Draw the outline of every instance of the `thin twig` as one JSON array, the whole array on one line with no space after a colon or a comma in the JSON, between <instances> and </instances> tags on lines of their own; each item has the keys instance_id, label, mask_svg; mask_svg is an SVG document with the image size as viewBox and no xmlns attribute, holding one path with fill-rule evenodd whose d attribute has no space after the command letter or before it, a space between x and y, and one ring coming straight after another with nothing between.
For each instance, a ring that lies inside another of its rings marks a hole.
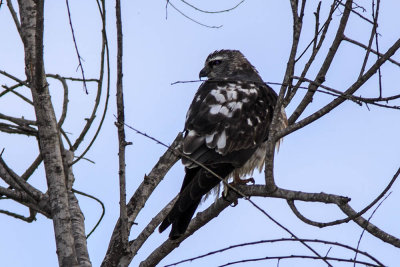
<instances>
[{"instance_id":1,"label":"thin twig","mask_svg":"<svg viewBox=\"0 0 400 267\"><path fill-rule=\"evenodd\" d=\"M355 10L355 8L351 8L351 12L355 14L361 18L362 19L366 21L371 24L373 24L373 21L372 21ZM355 4L357 8L361 8L360 7L364 10L362 11L365 11L365 8L362 7L357 4ZM340 5L345 6L344 4L340 3Z\"/></svg>"},{"instance_id":2,"label":"thin twig","mask_svg":"<svg viewBox=\"0 0 400 267\"><path fill-rule=\"evenodd\" d=\"M320 87L330 92L327 92L316 89L316 92L319 92L346 99L346 100L350 100L361 106L363 104L362 103L374 105L381 107L395 109L399 110L400 108L399 106L392 106L390 105L377 103L377 102L388 101L398 99L400 98L400 94L398 95L394 95L389 97L381 98L383 97L375 98L366 98L359 96L349 95L345 93L327 86L319 84L311 80L304 77L303 78L295 76L292 77L295 79L297 79L305 81L311 84L314 84L318 87ZM307 89L309 88L299 87L303 89ZM331 92L333 93L328 93Z\"/></svg>"},{"instance_id":3,"label":"thin twig","mask_svg":"<svg viewBox=\"0 0 400 267\"><path fill-rule=\"evenodd\" d=\"M37 136L38 133L37 130L27 126L18 126L5 123L0 123L0 131L13 134L20 134L30 136Z\"/></svg>"},{"instance_id":4,"label":"thin twig","mask_svg":"<svg viewBox=\"0 0 400 267\"><path fill-rule=\"evenodd\" d=\"M376 24L377 25L376 28L378 27L378 17L380 4L380 0L377 0L376 10L374 14L374 12L373 6L372 9L372 13L374 20L374 24ZM379 93L379 97L382 97L382 77L381 68L379 68L378 71L378 77ZM376 29L375 31L375 44L377 52L377 59L379 59L379 43L378 38L379 36ZM372 2L374 6L374 0Z\"/></svg>"},{"instance_id":5,"label":"thin twig","mask_svg":"<svg viewBox=\"0 0 400 267\"><path fill-rule=\"evenodd\" d=\"M16 124L20 126L24 126L35 125L37 124L36 121L30 120L28 120L22 117L23 118L18 118L10 116L0 113L0 119L7 120ZM30 128L31 130L35 130L34 128Z\"/></svg>"},{"instance_id":6,"label":"thin twig","mask_svg":"<svg viewBox=\"0 0 400 267\"><path fill-rule=\"evenodd\" d=\"M374 4L371 5L373 5L372 10L372 16L374 20L373 22L369 40L368 43L366 54L365 54L362 66L360 70L359 77L361 77L364 73L366 65L368 61L369 56L372 46L373 40L375 37L375 36L377 29L377 20L378 16L375 16L374 13ZM374 0L372 2L373 4ZM377 8L379 8L378 6Z\"/></svg>"},{"instance_id":7,"label":"thin twig","mask_svg":"<svg viewBox=\"0 0 400 267\"><path fill-rule=\"evenodd\" d=\"M86 81L85 77L84 70L81 59L83 58L80 55L75 36L74 29L72 23L71 12L70 14L69 0L66 0L66 4L69 22L72 36L74 45L78 60L78 68L80 68L82 76L83 82L83 86L86 93L87 94L88 94L88 90L86 85Z\"/></svg>"},{"instance_id":8,"label":"thin twig","mask_svg":"<svg viewBox=\"0 0 400 267\"><path fill-rule=\"evenodd\" d=\"M191 262L203 258L219 253L220 253L237 248L239 248L261 244L272 243L284 243L288 242L288 243L297 241L295 239L287 238L283 238L279 239L261 240L258 241L242 243L234 245L229 246L224 248L213 251L194 257L190 258L166 265L164 267L176 266L186 262ZM304 242L311 243L319 243L336 246L337 247L341 247L347 250L350 250L355 252L359 251L359 253L367 257L379 265L384 266L381 262L366 252L360 251L357 249L347 245L336 242L326 241L327 240L309 239L303 239ZM324 256L327 257L328 255Z\"/></svg>"},{"instance_id":9,"label":"thin twig","mask_svg":"<svg viewBox=\"0 0 400 267\"><path fill-rule=\"evenodd\" d=\"M72 190L73 192L87 197L92 199L96 201L101 205L102 211L101 215L97 222L90 232L87 234L86 238L88 239L92 233L96 230L99 225L104 217L105 213L105 207L103 202L99 199L92 195L90 195L86 193L80 191L73 188Z\"/></svg>"},{"instance_id":10,"label":"thin twig","mask_svg":"<svg viewBox=\"0 0 400 267\"><path fill-rule=\"evenodd\" d=\"M1 97L11 91L12 91L17 88L22 86L24 84L18 83L14 85L9 87L8 86L2 85L2 87L6 89L6 90L0 93L0 97Z\"/></svg>"},{"instance_id":11,"label":"thin twig","mask_svg":"<svg viewBox=\"0 0 400 267\"><path fill-rule=\"evenodd\" d=\"M179 13L186 18L197 24L198 24L204 27L211 28L221 28L223 25L216 26L204 24L192 18L184 13L179 9L172 4L169 0L167 0L166 5L166 9L168 5L170 5Z\"/></svg>"},{"instance_id":12,"label":"thin twig","mask_svg":"<svg viewBox=\"0 0 400 267\"><path fill-rule=\"evenodd\" d=\"M349 221L361 216L362 215L377 203L390 189L399 176L400 174L400 168L398 168L398 169L388 184L382 192L368 205L360 211L357 213L344 219L336 220L331 222L323 223L310 220L302 215L298 210L294 204L294 200L292 199L288 199L287 201L289 206L292 210L293 212L299 219L308 224L322 228L323 227L331 226L349 222Z\"/></svg>"},{"instance_id":13,"label":"thin twig","mask_svg":"<svg viewBox=\"0 0 400 267\"><path fill-rule=\"evenodd\" d=\"M11 79L20 84L22 84L29 88L30 88L30 85L26 82L28 81L23 81L16 77L17 76L12 75L5 71L1 70L0 69L0 74L1 74Z\"/></svg>"},{"instance_id":14,"label":"thin twig","mask_svg":"<svg viewBox=\"0 0 400 267\"><path fill-rule=\"evenodd\" d=\"M340 2L342 1L333 0L333 2L331 5L329 13L327 19L326 18L324 25L320 28L323 29L316 47L312 52L307 62L304 67L300 77L305 77L311 66L314 62L316 57L319 52L321 47L325 40L326 35L329 28L332 17L335 11L338 7L340 5L336 2ZM293 86L288 88L285 98L284 103L283 103L285 107L290 103L292 99L296 94L301 85L301 81L300 80ZM310 43L310 45L313 41L313 39ZM314 38L316 38L315 35Z\"/></svg>"},{"instance_id":15,"label":"thin twig","mask_svg":"<svg viewBox=\"0 0 400 267\"><path fill-rule=\"evenodd\" d=\"M326 260L342 262L348 262L352 263L353 259L338 258L332 257L320 257L305 255L290 255L288 256L270 256L257 258L253 258L242 260L230 262L226 263L227 264L220 265L217 267L222 267L252 262L256 262L270 260L277 259L281 260L286 259L303 259ZM357 261L357 263L362 264L366 266L373 266L380 267L383 265L378 265L367 263L369 262L361 261Z\"/></svg>"},{"instance_id":16,"label":"thin twig","mask_svg":"<svg viewBox=\"0 0 400 267\"><path fill-rule=\"evenodd\" d=\"M30 104L33 105L33 102L31 100L19 93L14 90L13 89L13 88L5 86L6 85L2 85L2 86L5 90L0 94L0 98L3 94L4 95L9 92L10 92L21 98L21 99Z\"/></svg>"},{"instance_id":17,"label":"thin twig","mask_svg":"<svg viewBox=\"0 0 400 267\"><path fill-rule=\"evenodd\" d=\"M344 99L342 98L337 98L320 109L309 116L296 123L292 124L289 123L288 127L278 133L275 137L277 139L281 138L311 123L325 115L342 103L343 103ZM386 52L380 59L375 62L365 74L354 82L344 93L348 95L354 94L362 85L374 75L379 67L387 61L387 59L391 57L400 47L400 39L398 39Z\"/></svg>"},{"instance_id":18,"label":"thin twig","mask_svg":"<svg viewBox=\"0 0 400 267\"><path fill-rule=\"evenodd\" d=\"M6 90L0 94L0 97L4 95L9 92L11 92L30 104L33 105L33 102L21 94L18 93L13 90L21 85L23 85L29 88L30 88L30 85L25 81L23 81L12 75L4 71L0 70L0 74L1 74L17 82L18 84L18 86L8 87L3 85L2 87Z\"/></svg>"},{"instance_id":19,"label":"thin twig","mask_svg":"<svg viewBox=\"0 0 400 267\"><path fill-rule=\"evenodd\" d=\"M320 1L317 7L316 13L315 11L314 13L316 18L315 31L313 39L311 40L303 51L298 57L295 61L296 62L298 62L308 50L311 46L312 45L313 45L313 49L311 50L315 51L317 49L318 37L323 30L328 26L331 20L331 17L334 11L337 9L338 5L339 4L336 5L334 9L332 9L327 19L321 28L319 28L319 15L321 3L321 1Z\"/></svg>"},{"instance_id":20,"label":"thin twig","mask_svg":"<svg viewBox=\"0 0 400 267\"><path fill-rule=\"evenodd\" d=\"M1 210L0 208L0 213L7 215L20 220L30 223L34 221L36 221L36 216L37 212L31 209L29 209L30 213L30 216L28 217L26 217L22 215L12 212L10 212L6 210Z\"/></svg>"},{"instance_id":21,"label":"thin twig","mask_svg":"<svg viewBox=\"0 0 400 267\"><path fill-rule=\"evenodd\" d=\"M7 5L14 21L14 23L16 26L18 32L21 39L22 40L21 26L17 15L13 7L12 2L11 0L7 0Z\"/></svg>"},{"instance_id":22,"label":"thin twig","mask_svg":"<svg viewBox=\"0 0 400 267\"><path fill-rule=\"evenodd\" d=\"M356 45L366 50L368 50L368 47L365 45L357 41L346 36L343 36L343 40L344 40L351 43ZM391 58L389 58L388 61L400 67L400 62L397 61ZM381 53L379 53L375 50L371 48L370 51L371 52L377 55L379 55L379 57L382 57L384 55Z\"/></svg>"},{"instance_id":23,"label":"thin twig","mask_svg":"<svg viewBox=\"0 0 400 267\"><path fill-rule=\"evenodd\" d=\"M62 76L60 77L66 80L81 82L85 81L86 83L89 82L94 82L98 83L100 82L99 79L92 78L88 79L85 79L73 77L68 77Z\"/></svg>"},{"instance_id":24,"label":"thin twig","mask_svg":"<svg viewBox=\"0 0 400 267\"><path fill-rule=\"evenodd\" d=\"M73 164L77 163L81 159L83 158L93 144L97 137L103 125L107 111L108 107L110 92L110 60L108 42L107 38L106 23L106 13L104 0L101 0L101 6L98 0L97 2L102 21L102 47L100 55L100 65L99 78L97 82L97 93L94 106L90 117L86 120L86 124L83 129L79 136L76 140L74 144L72 145L71 150L75 151L83 141L87 133L91 127L93 122L96 117L97 109L100 103L103 84L105 63L107 65L106 72L107 76L106 93L106 97L104 105L103 113L96 131L94 135L89 143L85 149L72 163Z\"/></svg>"},{"instance_id":25,"label":"thin twig","mask_svg":"<svg viewBox=\"0 0 400 267\"><path fill-rule=\"evenodd\" d=\"M396 247L400 248L400 239L392 235L391 235L380 229L376 226L362 217L360 216L361 217L356 217L353 221L355 222L361 227L367 231L372 235L380 239L385 242L390 244ZM343 204L345 205L340 205L339 207L345 214L349 216L353 216L356 214L355 210L351 208L348 204Z\"/></svg>"},{"instance_id":26,"label":"thin twig","mask_svg":"<svg viewBox=\"0 0 400 267\"><path fill-rule=\"evenodd\" d=\"M44 203L49 200L45 198L41 199L44 201L37 204L36 204L28 194L22 191L13 189L5 188L0 186L0 196L6 196L6 198L1 198L4 199L11 199L38 212L39 212L48 218L52 218L48 203Z\"/></svg>"},{"instance_id":27,"label":"thin twig","mask_svg":"<svg viewBox=\"0 0 400 267\"><path fill-rule=\"evenodd\" d=\"M343 14L334 39L332 43L321 67L319 70L315 80L318 84L322 84L325 80L325 77L329 69L338 50L341 43L343 34L346 28L350 13L351 8L352 0L346 0L346 7ZM310 85L310 90L306 94L300 103L292 114L288 120L289 124L293 124L300 116L311 102L315 91L313 90L319 87L315 85Z\"/></svg>"},{"instance_id":28,"label":"thin twig","mask_svg":"<svg viewBox=\"0 0 400 267\"><path fill-rule=\"evenodd\" d=\"M57 80L60 81L63 87L64 92L63 97L63 102L61 115L58 121L58 127L61 127L66 119L68 106L69 101L68 98L68 86L64 78L59 75L47 74L46 73L46 77L49 77Z\"/></svg>"},{"instance_id":29,"label":"thin twig","mask_svg":"<svg viewBox=\"0 0 400 267\"><path fill-rule=\"evenodd\" d=\"M320 10L322 2L323 1L319 1L316 11L314 12L315 18L315 28L313 44L313 51L316 50L317 44L317 38L319 34L322 29L320 30L319 28L320 24L319 20L320 16ZM325 24L324 25L325 27Z\"/></svg>"},{"instance_id":30,"label":"thin twig","mask_svg":"<svg viewBox=\"0 0 400 267\"><path fill-rule=\"evenodd\" d=\"M356 263L357 256L359 252L360 243L366 228L364 227L358 241L357 246L357 247L354 259L354 267L355 267ZM379 203L370 216L367 221L369 223L372 218L373 217L375 213L386 199L390 196L392 192L388 192L390 193Z\"/></svg>"},{"instance_id":31,"label":"thin twig","mask_svg":"<svg viewBox=\"0 0 400 267\"><path fill-rule=\"evenodd\" d=\"M184 0L179 0L189 6L197 11L204 13L208 13L212 14L228 12L233 10L235 9L245 1L246 0L241 0L239 3L232 7L227 9L216 11L209 11L201 9L191 4Z\"/></svg>"},{"instance_id":32,"label":"thin twig","mask_svg":"<svg viewBox=\"0 0 400 267\"><path fill-rule=\"evenodd\" d=\"M36 204L37 203L43 198L43 193L32 186L15 173L6 163L0 155L0 177L7 183L15 189L21 189L32 198L31 201Z\"/></svg>"}]
</instances>

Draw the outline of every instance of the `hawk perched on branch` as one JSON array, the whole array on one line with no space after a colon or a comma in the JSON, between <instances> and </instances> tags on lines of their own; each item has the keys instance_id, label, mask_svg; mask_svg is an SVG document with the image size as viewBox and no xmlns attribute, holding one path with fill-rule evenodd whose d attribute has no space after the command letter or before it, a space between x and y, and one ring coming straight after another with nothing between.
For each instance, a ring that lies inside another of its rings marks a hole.
<instances>
[{"instance_id":1,"label":"hawk perched on branch","mask_svg":"<svg viewBox=\"0 0 400 267\"><path fill-rule=\"evenodd\" d=\"M223 178L233 176L236 183L246 183L252 179L242 180L238 178L252 173L255 168L262 169L265 159L267 138L277 99L277 94L263 82L257 71L239 50L219 50L209 55L206 60L204 68L200 72L199 77L209 77L197 91L186 116L185 135L183 142L183 153L191 158L182 158L186 173L178 199L170 212L159 227L160 233L172 224L172 229L169 235L170 239L176 239L185 233L189 223L203 196L220 183L219 179L189 159L191 159L202 164ZM280 126L282 128L287 126L286 114L282 108Z\"/></svg>"}]
</instances>

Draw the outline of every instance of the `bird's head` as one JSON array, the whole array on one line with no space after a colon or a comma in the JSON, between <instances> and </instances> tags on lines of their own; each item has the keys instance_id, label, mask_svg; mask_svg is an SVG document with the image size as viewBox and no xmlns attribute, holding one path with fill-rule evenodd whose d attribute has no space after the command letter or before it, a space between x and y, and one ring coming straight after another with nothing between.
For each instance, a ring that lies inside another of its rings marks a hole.
<instances>
[{"instance_id":1,"label":"bird's head","mask_svg":"<svg viewBox=\"0 0 400 267\"><path fill-rule=\"evenodd\" d=\"M262 81L257 71L239 50L217 50L209 55L206 60L204 67L199 74L199 78L204 77L211 79L233 79L238 80L243 79L255 81Z\"/></svg>"}]
</instances>

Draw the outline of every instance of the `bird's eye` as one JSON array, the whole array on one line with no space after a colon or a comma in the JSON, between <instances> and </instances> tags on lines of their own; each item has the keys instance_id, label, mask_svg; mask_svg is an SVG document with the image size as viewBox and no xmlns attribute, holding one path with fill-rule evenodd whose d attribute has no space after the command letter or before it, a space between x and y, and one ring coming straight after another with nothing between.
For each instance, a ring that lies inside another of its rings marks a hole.
<instances>
[{"instance_id":1,"label":"bird's eye","mask_svg":"<svg viewBox=\"0 0 400 267\"><path fill-rule=\"evenodd\" d=\"M214 60L210 62L209 63L210 66L214 66L218 65L222 63L222 60Z\"/></svg>"}]
</instances>

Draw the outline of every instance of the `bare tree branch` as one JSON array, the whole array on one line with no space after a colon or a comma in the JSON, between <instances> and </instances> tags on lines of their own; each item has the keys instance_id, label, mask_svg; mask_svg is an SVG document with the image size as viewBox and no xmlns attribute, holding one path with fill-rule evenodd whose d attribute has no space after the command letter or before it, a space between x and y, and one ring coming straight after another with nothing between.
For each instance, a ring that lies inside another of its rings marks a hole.
<instances>
[{"instance_id":1,"label":"bare tree branch","mask_svg":"<svg viewBox=\"0 0 400 267\"><path fill-rule=\"evenodd\" d=\"M187 15L179 9L168 0L167 0L166 7L167 8L169 4L172 7L179 13L186 18L195 23L204 27L209 28L213 28L217 29L222 27L222 25L216 26L208 25L200 22L194 19Z\"/></svg>"},{"instance_id":2,"label":"bare tree branch","mask_svg":"<svg viewBox=\"0 0 400 267\"><path fill-rule=\"evenodd\" d=\"M352 0L347 0L345 5L345 9L343 14L334 39L327 55L315 79L318 84L322 84L325 80L325 76L327 73L330 67L334 57L340 46L342 39L351 11ZM301 102L296 109L288 119L290 125L296 121L306 108L310 102L311 102L316 89L319 88L315 85L310 85L309 90L304 97Z\"/></svg>"},{"instance_id":3,"label":"bare tree branch","mask_svg":"<svg viewBox=\"0 0 400 267\"><path fill-rule=\"evenodd\" d=\"M237 193L231 193L224 199L220 198L214 202L211 206L202 212L198 212L195 218L191 221L185 234L180 238L174 241L168 239L161 245L150 254L145 260L140 263L139 267L146 267L155 266L167 255L173 250L178 247L180 243L191 235L196 231L207 223L212 219L216 217L236 199L237 199Z\"/></svg>"},{"instance_id":4,"label":"bare tree branch","mask_svg":"<svg viewBox=\"0 0 400 267\"><path fill-rule=\"evenodd\" d=\"M19 189L23 191L27 194L35 201L40 201L43 197L44 196L42 192L33 187L23 179L16 174L11 168L9 168L1 156L0 157L0 177L8 184L13 188L15 189Z\"/></svg>"},{"instance_id":5,"label":"bare tree branch","mask_svg":"<svg viewBox=\"0 0 400 267\"><path fill-rule=\"evenodd\" d=\"M91 113L90 117L86 119L86 123L83 129L73 145L72 144L71 150L74 151L79 147L93 123L96 116L97 110L100 103L103 84L104 75L106 70L107 79L106 82L106 97L103 112L99 124L95 133L91 140L85 149L78 158L71 163L74 164L84 157L91 147L96 139L103 125L106 114L108 107L110 88L110 64L108 42L107 38L106 23L106 18L105 1L101 0L101 4L97 1L102 22L102 46L100 56L100 63L99 78L97 84L97 93L94 106ZM105 70L105 65L107 66Z\"/></svg>"},{"instance_id":6,"label":"bare tree branch","mask_svg":"<svg viewBox=\"0 0 400 267\"><path fill-rule=\"evenodd\" d=\"M301 214L298 210L294 204L294 202L292 199L288 200L288 204L290 208L291 208L293 212L299 219L308 224L322 228L323 227L331 226L349 222L349 221L354 219L362 215L363 214L375 205L379 200L385 196L385 195L389 190L397 179L400 174L400 168L399 168L389 183L386 187L372 202L359 212L355 215L347 218L325 223L317 222L308 219Z\"/></svg>"},{"instance_id":7,"label":"bare tree branch","mask_svg":"<svg viewBox=\"0 0 400 267\"><path fill-rule=\"evenodd\" d=\"M21 27L19 21L18 17L15 11L11 0L7 0L7 5L14 21L14 23L18 31L19 35L21 38L22 39Z\"/></svg>"},{"instance_id":8,"label":"bare tree branch","mask_svg":"<svg viewBox=\"0 0 400 267\"><path fill-rule=\"evenodd\" d=\"M277 127L279 123L281 114L281 110L283 103L283 98L286 92L292 83L292 78L294 71L296 62L295 60L299 43L302 27L305 5L307 0L303 0L300 10L300 15L298 15L298 1L290 1L291 6L293 22L293 31L292 44L290 53L286 69L281 88L279 93L272 120L268 137L269 142L267 142L265 162L265 182L268 190L273 191L277 188L274 179L274 172L273 170L274 162L275 144L278 139L272 138L275 136Z\"/></svg>"},{"instance_id":9,"label":"bare tree branch","mask_svg":"<svg viewBox=\"0 0 400 267\"><path fill-rule=\"evenodd\" d=\"M400 38L387 50L387 52L372 65L367 72L351 85L344 93L344 95L351 95L356 91L371 77L377 72L378 68L386 62L400 47ZM278 139L291 133L311 123L317 119L320 118L328 113L333 109L342 103L346 99L342 98L337 98L322 108L311 115L296 123L291 125L277 134L274 138Z\"/></svg>"},{"instance_id":10,"label":"bare tree branch","mask_svg":"<svg viewBox=\"0 0 400 267\"><path fill-rule=\"evenodd\" d=\"M337 205L345 214L354 219L360 226L367 225L366 230L382 240L395 246L398 246L398 239L383 231L371 224L361 217L356 217L357 213L347 204L350 199L345 197L330 194L320 193L308 193L277 188L277 190L273 192L268 192L264 186L260 185L255 185L253 186L238 186L238 189L247 196L257 196L279 198L290 200L298 200L310 202L332 203ZM146 260L142 262L140 266L153 266L157 263L174 249L184 240L212 219L216 217L219 213L239 197L236 193L232 194L229 194L226 199L222 198L219 199L203 212L199 212L195 218L191 222L185 235L181 238L175 241L168 240L150 254Z\"/></svg>"},{"instance_id":11,"label":"bare tree branch","mask_svg":"<svg viewBox=\"0 0 400 267\"><path fill-rule=\"evenodd\" d=\"M46 74L46 77L48 77L56 79L61 82L62 85L64 90L63 101L62 110L61 115L58 121L58 125L60 128L63 124L66 118L67 114L68 102L69 102L68 95L68 86L65 79L59 75Z\"/></svg>"},{"instance_id":12,"label":"bare tree branch","mask_svg":"<svg viewBox=\"0 0 400 267\"><path fill-rule=\"evenodd\" d=\"M7 120L16 124L20 126L23 126L36 125L36 121L28 120L24 118L17 118L0 113L0 119L2 119ZM30 129L34 130L36 129L32 128Z\"/></svg>"},{"instance_id":13,"label":"bare tree branch","mask_svg":"<svg viewBox=\"0 0 400 267\"><path fill-rule=\"evenodd\" d=\"M123 67L122 63L123 55L123 35L122 30L121 7L120 0L116 0L116 17L117 39L117 82L116 86L117 116L117 120L116 124L118 132L119 150L118 154L119 160L119 180L120 204L120 233L122 248L124 254L128 247L129 228L128 227L128 219L126 201L126 178L125 147L129 144L125 139L125 132L124 127L125 119L124 108L123 85Z\"/></svg>"},{"instance_id":14,"label":"bare tree branch","mask_svg":"<svg viewBox=\"0 0 400 267\"><path fill-rule=\"evenodd\" d=\"M388 102L392 100L395 100L400 98L400 94L387 97L370 98L366 98L364 97L345 94L345 93L327 86L325 85L317 84L313 81L306 78L303 78L295 76L293 78L305 81L311 84L315 84L319 87L333 93L328 93L322 90L317 89L316 92L320 92L328 94L336 97L340 97L346 99L346 100L350 100L361 106L362 106L363 102L365 104L369 104L385 108L398 109L400 109L400 107L398 106L391 106L391 105L376 103L379 102L384 102L382 101Z\"/></svg>"},{"instance_id":15,"label":"bare tree branch","mask_svg":"<svg viewBox=\"0 0 400 267\"><path fill-rule=\"evenodd\" d=\"M369 19L368 18L364 16L360 13L355 10L357 8L358 8L362 7L355 3L352 4L356 5L356 8L353 8L352 6L351 12L355 14L361 18L363 20L371 24L375 23ZM345 6L344 4L340 3L340 5ZM365 8L361 8L363 9L364 12L365 10Z\"/></svg>"},{"instance_id":16,"label":"bare tree branch","mask_svg":"<svg viewBox=\"0 0 400 267\"><path fill-rule=\"evenodd\" d=\"M350 199L348 198L331 194L319 193L308 193L297 191L288 190L279 188L273 193L267 193L264 187L265 186L256 185L252 186L242 186L238 187L243 193L249 196L262 196L267 197L280 198L288 200L298 200L310 202L314 202L329 203L336 204L348 217L354 218L353 220L362 227L368 226L365 229L372 234L383 241L398 247L400 246L400 240L397 238L383 231L374 225L368 222L361 216L357 217L357 212L354 211L349 204Z\"/></svg>"},{"instance_id":17,"label":"bare tree branch","mask_svg":"<svg viewBox=\"0 0 400 267\"><path fill-rule=\"evenodd\" d=\"M26 217L22 215L4 210L0 210L0 213L7 215L20 220L30 223L36 220L36 216L37 212L32 209L29 209L30 213L30 216L28 217Z\"/></svg>"},{"instance_id":18,"label":"bare tree branch","mask_svg":"<svg viewBox=\"0 0 400 267\"><path fill-rule=\"evenodd\" d=\"M23 84L17 84L17 85L10 87L8 87L4 85L1 86L5 89L0 95L0 97L10 92L17 96L26 102L32 105L33 105L33 102L29 99L27 98L23 95L18 92L17 93L14 89L22 85Z\"/></svg>"},{"instance_id":19,"label":"bare tree branch","mask_svg":"<svg viewBox=\"0 0 400 267\"><path fill-rule=\"evenodd\" d=\"M172 150L167 150L153 168L149 175L145 175L144 179L129 201L127 205L129 228L130 230L137 216L150 196L172 166L178 161L179 157ZM106 255L102 263L101 267L112 266L116 266L121 258L122 254L120 232L119 228L120 226L120 220L118 220L114 229L109 245ZM180 132L171 145L172 148L179 149L180 143L182 139L182 135Z\"/></svg>"},{"instance_id":20,"label":"bare tree branch","mask_svg":"<svg viewBox=\"0 0 400 267\"><path fill-rule=\"evenodd\" d=\"M391 192L377 205L377 206L373 211L369 218L368 217L368 222L370 221L375 213L386 199L390 196ZM364 228L361 234L357 244L357 250L354 252L356 252L354 257L354 261L356 261L357 257L357 256L359 253L359 249L360 245L363 235L365 232L365 228ZM355 267L355 263L354 262L354 267Z\"/></svg>"},{"instance_id":21,"label":"bare tree branch","mask_svg":"<svg viewBox=\"0 0 400 267\"><path fill-rule=\"evenodd\" d=\"M105 213L105 207L103 202L99 199L93 196L75 189L73 187L72 192L73 192L80 195L90 198L94 200L100 204L102 209L102 213L96 224L88 234L87 233L86 239L88 239L91 235L97 228L100 223L104 217Z\"/></svg>"},{"instance_id":22,"label":"bare tree branch","mask_svg":"<svg viewBox=\"0 0 400 267\"><path fill-rule=\"evenodd\" d=\"M164 267L176 266L183 263L187 262L191 262L203 258L208 257L215 254L220 253L237 248L245 247L250 246L254 246L259 244L274 243L288 243L297 242L297 240L289 238L282 238L280 239L262 240L251 242L249 242L233 245L204 254L194 257L177 262L166 265ZM302 239L303 242L312 243L318 243L323 244L330 245L343 248L352 251L356 252L367 257L371 260L375 262L379 266L384 266L381 262L374 257L367 253L359 250L350 246L336 242L326 241L327 240L309 239Z\"/></svg>"},{"instance_id":23,"label":"bare tree branch","mask_svg":"<svg viewBox=\"0 0 400 267\"><path fill-rule=\"evenodd\" d=\"M26 193L18 190L14 190L9 188L5 188L0 186L0 195L3 195L11 199L16 201L21 204L30 208L42 214L48 218L51 218L51 214L47 196L44 196L42 200L38 203L35 203L30 196Z\"/></svg>"},{"instance_id":24,"label":"bare tree branch","mask_svg":"<svg viewBox=\"0 0 400 267\"><path fill-rule=\"evenodd\" d=\"M320 50L325 39L327 31L328 31L333 14L336 10L338 8L339 4L337 0L333 0L333 2L331 5L329 13L327 18L324 24L318 32L318 34L321 34L318 43L315 48L316 49L313 49L311 54L307 62L304 67L300 77L305 77ZM301 84L301 80L299 80L293 88L289 86L285 99L284 106L286 107L290 102L292 100ZM318 35L313 37L314 38L306 48L302 54L304 54L311 45L311 44L316 42ZM298 59L297 60L302 56L300 55Z\"/></svg>"},{"instance_id":25,"label":"bare tree branch","mask_svg":"<svg viewBox=\"0 0 400 267\"><path fill-rule=\"evenodd\" d=\"M127 255L122 256L120 262L122 266L127 266L132 260L136 255L139 250L147 240L151 234L153 234L155 230L157 227L167 215L168 213L172 208L174 204L178 198L178 196L177 196L167 204L150 222L137 237L137 238L130 242L129 250Z\"/></svg>"},{"instance_id":26,"label":"bare tree branch","mask_svg":"<svg viewBox=\"0 0 400 267\"><path fill-rule=\"evenodd\" d=\"M4 123L0 123L0 131L3 132L15 134L18 134L30 136L37 136L37 130L32 128L28 126L18 126Z\"/></svg>"},{"instance_id":27,"label":"bare tree branch","mask_svg":"<svg viewBox=\"0 0 400 267\"><path fill-rule=\"evenodd\" d=\"M396 247L400 248L400 239L387 233L380 229L379 228L362 217L358 217L353 220L354 221L360 226L370 233L371 234L385 242L391 244ZM356 212L347 204L344 204L346 205L339 206L344 213L349 216L356 216Z\"/></svg>"},{"instance_id":28,"label":"bare tree branch","mask_svg":"<svg viewBox=\"0 0 400 267\"><path fill-rule=\"evenodd\" d=\"M346 36L344 36L343 39L344 40L356 45L366 50L368 50L368 46L365 45L357 41ZM400 67L400 63L392 58L388 58L388 61ZM384 55L381 53L379 53L375 50L371 48L370 47L370 52L371 52L381 57Z\"/></svg>"},{"instance_id":29,"label":"bare tree branch","mask_svg":"<svg viewBox=\"0 0 400 267\"><path fill-rule=\"evenodd\" d=\"M39 154L32 164L31 164L25 172L21 175L21 179L27 181L29 178L37 168L40 164L42 162L42 158L41 154Z\"/></svg>"},{"instance_id":30,"label":"bare tree branch","mask_svg":"<svg viewBox=\"0 0 400 267\"><path fill-rule=\"evenodd\" d=\"M87 94L88 94L88 90L86 85L86 81L85 77L84 70L82 63L82 58L80 55L75 36L74 29L72 24L72 20L70 11L69 2L70 1L66 0L66 4L69 22L72 36L74 45L78 60L78 68L80 68L82 76L82 80L84 89L86 93Z\"/></svg>"},{"instance_id":31,"label":"bare tree branch","mask_svg":"<svg viewBox=\"0 0 400 267\"><path fill-rule=\"evenodd\" d=\"M324 258L314 256L302 255L290 255L288 256L269 256L257 258L254 258L242 260L230 262L227 263L222 265L219 265L219 267L229 266L239 264L252 262L256 262L270 260L276 259L280 260L287 259L308 259L321 260L321 259L340 262L346 262L353 263L354 259L337 258L333 257L322 257ZM379 265L373 264L363 261L361 261L357 260L356 263L362 264L366 266L376 266L378 267L382 265Z\"/></svg>"},{"instance_id":32,"label":"bare tree branch","mask_svg":"<svg viewBox=\"0 0 400 267\"><path fill-rule=\"evenodd\" d=\"M232 7L227 9L215 11L210 11L202 9L199 8L191 4L184 0L179 0L197 11L204 13L214 14L218 13L222 13L231 11L235 9L242 4L245 0L241 0L239 3Z\"/></svg>"},{"instance_id":33,"label":"bare tree branch","mask_svg":"<svg viewBox=\"0 0 400 267\"><path fill-rule=\"evenodd\" d=\"M371 49L373 41L376 35L378 25L377 22L379 11L379 4L377 7L377 16L374 16L374 11L372 11L373 15L372 15L374 20L373 21L372 27L368 44L364 58L363 64L362 64L360 72L359 77L363 75L365 70L366 65L368 61L369 56Z\"/></svg>"}]
</instances>

